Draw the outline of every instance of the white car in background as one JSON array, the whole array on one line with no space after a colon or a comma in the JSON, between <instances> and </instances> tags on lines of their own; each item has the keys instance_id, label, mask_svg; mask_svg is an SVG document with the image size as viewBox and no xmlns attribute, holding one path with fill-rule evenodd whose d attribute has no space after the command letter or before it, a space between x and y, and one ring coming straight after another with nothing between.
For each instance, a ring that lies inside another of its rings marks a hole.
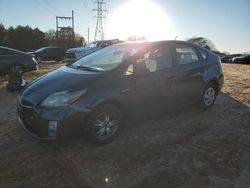
<instances>
[{"instance_id":1,"label":"white car in background","mask_svg":"<svg viewBox=\"0 0 250 188\"><path fill-rule=\"evenodd\" d=\"M122 42L118 39L114 39L110 40L105 40L95 41L88 44L87 46L78 48L72 48L67 50L66 52L65 63L67 64L71 64L79 59L83 57L100 49L104 48L113 44L116 44Z\"/></svg>"}]
</instances>

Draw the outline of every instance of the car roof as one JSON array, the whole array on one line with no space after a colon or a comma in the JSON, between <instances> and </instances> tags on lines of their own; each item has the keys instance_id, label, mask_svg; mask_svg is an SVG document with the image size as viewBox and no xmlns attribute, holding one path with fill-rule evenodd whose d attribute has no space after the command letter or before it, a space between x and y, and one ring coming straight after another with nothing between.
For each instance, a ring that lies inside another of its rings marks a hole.
<instances>
[{"instance_id":1,"label":"car roof","mask_svg":"<svg viewBox=\"0 0 250 188\"><path fill-rule=\"evenodd\" d=\"M165 44L169 43L170 44L177 43L182 44L186 44L200 48L205 49L203 48L202 47L192 43L184 41L176 40L163 40L161 41L125 41L122 43L113 44L112 46L116 45L115 46L129 45L133 44L131 45L135 44L134 45L140 44L138 45L145 45L160 44L164 44L165 42Z\"/></svg>"},{"instance_id":2,"label":"car roof","mask_svg":"<svg viewBox=\"0 0 250 188\"><path fill-rule=\"evenodd\" d=\"M219 55L217 55L210 50L207 49L196 44L191 43L189 42L177 40L163 40L161 41L124 41L126 42L111 45L110 47L115 46L121 46L132 45L130 46L136 45L140 46L143 45L148 46L152 45L169 44L186 44L195 48L206 52L206 53L213 54L217 56Z\"/></svg>"},{"instance_id":3,"label":"car roof","mask_svg":"<svg viewBox=\"0 0 250 188\"><path fill-rule=\"evenodd\" d=\"M11 48L5 47L4 46L0 46L0 49L3 49L13 51L18 53L27 54L25 52Z\"/></svg>"},{"instance_id":4,"label":"car roof","mask_svg":"<svg viewBox=\"0 0 250 188\"><path fill-rule=\"evenodd\" d=\"M119 39L106 39L108 40L104 40L92 41L95 42L104 42L115 41L119 41Z\"/></svg>"},{"instance_id":5,"label":"car roof","mask_svg":"<svg viewBox=\"0 0 250 188\"><path fill-rule=\"evenodd\" d=\"M62 47L52 47L48 46L50 47L43 47L38 49L66 49Z\"/></svg>"}]
</instances>

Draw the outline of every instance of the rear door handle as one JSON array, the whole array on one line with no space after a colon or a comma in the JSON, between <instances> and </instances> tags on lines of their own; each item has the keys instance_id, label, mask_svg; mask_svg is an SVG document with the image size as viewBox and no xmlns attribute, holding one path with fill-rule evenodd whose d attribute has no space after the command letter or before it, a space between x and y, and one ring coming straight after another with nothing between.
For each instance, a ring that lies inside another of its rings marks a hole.
<instances>
[{"instance_id":1,"label":"rear door handle","mask_svg":"<svg viewBox=\"0 0 250 188\"><path fill-rule=\"evenodd\" d=\"M126 88L122 90L121 93L126 93L130 91L130 89L128 88Z\"/></svg>"},{"instance_id":2,"label":"rear door handle","mask_svg":"<svg viewBox=\"0 0 250 188\"><path fill-rule=\"evenodd\" d=\"M205 72L205 70L203 70L199 71L200 74L204 74Z\"/></svg>"},{"instance_id":3,"label":"rear door handle","mask_svg":"<svg viewBox=\"0 0 250 188\"><path fill-rule=\"evenodd\" d=\"M168 77L168 80L172 80L177 76L171 75L173 76Z\"/></svg>"},{"instance_id":4,"label":"rear door handle","mask_svg":"<svg viewBox=\"0 0 250 188\"><path fill-rule=\"evenodd\" d=\"M206 71L204 70L200 70L202 71L199 71L193 74L192 76L199 76L203 75Z\"/></svg>"},{"instance_id":5,"label":"rear door handle","mask_svg":"<svg viewBox=\"0 0 250 188\"><path fill-rule=\"evenodd\" d=\"M168 85L173 84L176 77L177 76L171 75L173 76L169 76L166 81L166 84L164 85Z\"/></svg>"}]
</instances>

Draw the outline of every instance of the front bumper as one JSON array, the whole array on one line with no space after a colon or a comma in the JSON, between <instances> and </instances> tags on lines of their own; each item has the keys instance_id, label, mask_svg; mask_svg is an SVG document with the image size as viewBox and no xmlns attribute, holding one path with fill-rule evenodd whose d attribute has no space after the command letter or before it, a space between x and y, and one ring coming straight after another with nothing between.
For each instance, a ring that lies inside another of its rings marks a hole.
<instances>
[{"instance_id":1,"label":"front bumper","mask_svg":"<svg viewBox=\"0 0 250 188\"><path fill-rule=\"evenodd\" d=\"M85 119L89 112L80 110L77 110L73 108L67 107L55 109L44 109L40 108L40 109L34 107L23 105L19 102L17 106L18 116L19 123L22 128L32 136L35 138L45 140L64 140L72 137L81 132L81 129L84 125ZM51 123L55 123L58 125L52 129L54 130L51 135Z\"/></svg>"},{"instance_id":2,"label":"front bumper","mask_svg":"<svg viewBox=\"0 0 250 188\"><path fill-rule=\"evenodd\" d=\"M33 137L37 139L48 140L55 140L55 137L40 137L31 129L32 128L27 125L29 124L25 124L22 118L19 116L18 119L20 126L29 134Z\"/></svg>"}]
</instances>

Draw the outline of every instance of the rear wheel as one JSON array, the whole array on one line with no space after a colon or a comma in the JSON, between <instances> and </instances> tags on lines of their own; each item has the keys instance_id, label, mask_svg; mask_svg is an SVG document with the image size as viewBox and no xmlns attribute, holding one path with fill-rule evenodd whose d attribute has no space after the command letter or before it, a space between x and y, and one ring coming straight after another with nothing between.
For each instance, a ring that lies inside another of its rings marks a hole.
<instances>
[{"instance_id":1,"label":"rear wheel","mask_svg":"<svg viewBox=\"0 0 250 188\"><path fill-rule=\"evenodd\" d=\"M101 145L109 143L117 137L120 131L120 130L122 123L122 115L120 109L115 106L111 105L102 105L94 110L89 117L84 128L84 132L88 139L94 143L98 145Z\"/></svg>"},{"instance_id":2,"label":"rear wheel","mask_svg":"<svg viewBox=\"0 0 250 188\"><path fill-rule=\"evenodd\" d=\"M214 104L217 94L217 88L214 84L210 83L209 83L204 90L202 97L202 103L201 101L202 106L204 109L208 109Z\"/></svg>"}]
</instances>

